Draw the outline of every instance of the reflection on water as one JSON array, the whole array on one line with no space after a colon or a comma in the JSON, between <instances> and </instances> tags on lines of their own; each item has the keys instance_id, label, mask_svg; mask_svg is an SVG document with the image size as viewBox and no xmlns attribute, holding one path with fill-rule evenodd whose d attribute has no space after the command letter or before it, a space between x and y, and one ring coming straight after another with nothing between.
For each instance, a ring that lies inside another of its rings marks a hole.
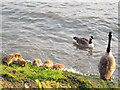
<instances>
[{"instance_id":1,"label":"reflection on water","mask_svg":"<svg viewBox=\"0 0 120 90\"><path fill-rule=\"evenodd\" d=\"M77 47L75 48L79 48L77 49L88 51L88 54L86 55L93 55L92 50L94 49L85 47L79 45L75 42L73 42L73 45Z\"/></svg>"},{"instance_id":2,"label":"reflection on water","mask_svg":"<svg viewBox=\"0 0 120 90\"><path fill-rule=\"evenodd\" d=\"M33 61L35 58L39 58L43 61L47 59L51 59L55 63L63 63L68 68L72 68L82 73L86 73L88 72L92 74L97 74L98 72L97 66L101 57L104 53L106 49L107 45L108 36L108 32L111 31L113 32L112 44L111 49L114 56L116 60L116 64L118 65L118 28L117 24L118 22L117 18L118 14L117 15L118 11L117 3L104 3L106 2L98 3L90 3L73 2L67 2L69 3L61 2L25 2L24 0L20 2L19 0L15 2L11 2L5 1L2 4L2 50L3 54L16 53L21 53L23 56L23 58ZM93 50L86 48L81 47L75 44L73 38L75 36L77 36L85 38L89 38L92 34L95 38L93 42L95 46ZM118 73L117 68L113 75L117 76Z\"/></svg>"}]
</instances>

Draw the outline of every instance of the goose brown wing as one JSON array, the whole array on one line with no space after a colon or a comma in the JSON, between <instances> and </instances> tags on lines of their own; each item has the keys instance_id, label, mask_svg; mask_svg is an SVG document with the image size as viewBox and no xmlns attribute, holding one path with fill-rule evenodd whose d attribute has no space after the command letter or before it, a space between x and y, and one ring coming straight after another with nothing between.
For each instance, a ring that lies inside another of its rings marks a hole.
<instances>
[{"instance_id":1,"label":"goose brown wing","mask_svg":"<svg viewBox=\"0 0 120 90\"><path fill-rule=\"evenodd\" d=\"M107 76L110 69L110 63L108 57L104 56L101 58L99 65L98 64L98 68L100 73L101 78L106 78L106 76Z\"/></svg>"},{"instance_id":2,"label":"goose brown wing","mask_svg":"<svg viewBox=\"0 0 120 90\"><path fill-rule=\"evenodd\" d=\"M85 38L80 38L82 39L88 42L89 42L89 40Z\"/></svg>"},{"instance_id":3,"label":"goose brown wing","mask_svg":"<svg viewBox=\"0 0 120 90\"><path fill-rule=\"evenodd\" d=\"M84 45L89 44L88 40L84 38L81 38L77 41L79 44L83 44Z\"/></svg>"},{"instance_id":4,"label":"goose brown wing","mask_svg":"<svg viewBox=\"0 0 120 90\"><path fill-rule=\"evenodd\" d=\"M106 70L107 74L106 72L106 78L108 78L111 79L109 78L113 75L112 74L115 70L115 66L114 62L115 64L114 59L112 56L110 56L106 58L107 62L107 66Z\"/></svg>"}]
</instances>

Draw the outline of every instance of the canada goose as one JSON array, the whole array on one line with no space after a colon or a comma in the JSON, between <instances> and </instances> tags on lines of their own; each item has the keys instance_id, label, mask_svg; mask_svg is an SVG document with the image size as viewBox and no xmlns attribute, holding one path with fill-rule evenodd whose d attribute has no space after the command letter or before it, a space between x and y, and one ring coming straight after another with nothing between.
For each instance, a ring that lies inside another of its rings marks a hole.
<instances>
[{"instance_id":1,"label":"canada goose","mask_svg":"<svg viewBox=\"0 0 120 90\"><path fill-rule=\"evenodd\" d=\"M100 74L100 78L104 80L111 80L111 77L113 73L115 70L115 61L114 57L111 52L110 49L111 40L112 36L112 32L109 32L109 36L108 34L109 38L107 49L104 55L102 56L98 65L98 69Z\"/></svg>"},{"instance_id":2,"label":"canada goose","mask_svg":"<svg viewBox=\"0 0 120 90\"><path fill-rule=\"evenodd\" d=\"M50 60L46 60L44 63L44 68L52 69L53 67L53 62Z\"/></svg>"},{"instance_id":3,"label":"canada goose","mask_svg":"<svg viewBox=\"0 0 120 90\"><path fill-rule=\"evenodd\" d=\"M33 64L35 66L39 67L42 63L43 62L39 59L34 59Z\"/></svg>"},{"instance_id":4,"label":"canada goose","mask_svg":"<svg viewBox=\"0 0 120 90\"><path fill-rule=\"evenodd\" d=\"M2 59L2 64L7 64L5 65L9 66L9 64L13 62L15 58L15 55L13 54L9 54Z\"/></svg>"},{"instance_id":5,"label":"canada goose","mask_svg":"<svg viewBox=\"0 0 120 90\"><path fill-rule=\"evenodd\" d=\"M77 43L81 46L90 48L94 48L94 44L92 43L92 39L94 39L92 35L89 40L85 38L73 37L73 39L77 41Z\"/></svg>"},{"instance_id":6,"label":"canada goose","mask_svg":"<svg viewBox=\"0 0 120 90\"><path fill-rule=\"evenodd\" d=\"M57 63L53 65L53 70L55 68L57 70L63 70L65 67L63 64Z\"/></svg>"}]
</instances>

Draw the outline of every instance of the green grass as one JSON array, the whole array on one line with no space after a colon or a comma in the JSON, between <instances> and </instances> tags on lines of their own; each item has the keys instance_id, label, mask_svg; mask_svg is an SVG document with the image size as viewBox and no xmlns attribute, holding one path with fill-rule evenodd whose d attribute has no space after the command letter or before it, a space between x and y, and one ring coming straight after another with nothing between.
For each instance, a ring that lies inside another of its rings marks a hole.
<instances>
[{"instance_id":1,"label":"green grass","mask_svg":"<svg viewBox=\"0 0 120 90\"><path fill-rule=\"evenodd\" d=\"M5 65L0 65L0 66L2 69L2 78L1 85L0 87L7 88L13 87L20 88L20 87L25 88L57 88L118 88L118 84L120 84L119 82L115 82L105 81L105 82L98 78L95 78L91 76L87 76L70 72L64 71L65 72L52 69L44 69L44 67L37 67L27 63L25 67L18 66L20 65L11 64L11 66L9 67Z\"/></svg>"},{"instance_id":2,"label":"green grass","mask_svg":"<svg viewBox=\"0 0 120 90\"><path fill-rule=\"evenodd\" d=\"M107 86L104 81L105 80L101 80L103 84L104 88L107 88Z\"/></svg>"},{"instance_id":3,"label":"green grass","mask_svg":"<svg viewBox=\"0 0 120 90\"><path fill-rule=\"evenodd\" d=\"M2 75L6 75L5 74L9 75L9 77L13 78L17 81L22 82L21 80L25 79L36 80L34 79L39 79L40 81L47 80L58 80L60 78L66 78L61 74L64 72L55 70L44 69L43 67L39 67L39 68L29 64L26 65L26 67L20 67L22 66L12 64L11 67L8 67L4 65L2 65Z\"/></svg>"}]
</instances>

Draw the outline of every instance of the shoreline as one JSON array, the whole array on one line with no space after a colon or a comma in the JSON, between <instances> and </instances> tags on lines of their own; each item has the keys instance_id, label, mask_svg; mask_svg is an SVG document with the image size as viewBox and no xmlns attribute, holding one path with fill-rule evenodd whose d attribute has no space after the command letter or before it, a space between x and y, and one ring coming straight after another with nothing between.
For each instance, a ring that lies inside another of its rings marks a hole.
<instances>
[{"instance_id":1,"label":"shoreline","mask_svg":"<svg viewBox=\"0 0 120 90\"><path fill-rule=\"evenodd\" d=\"M22 67L18 65L13 64L12 63L10 67L4 65L0 65L0 66L2 69L1 85L0 87L5 88L38 88L38 86L36 80L38 80L41 84L42 85L41 88L106 88L104 87L111 88L120 88L120 82L110 81L104 81L100 79L98 78L100 77L96 77L89 75L91 76L84 75L86 74L81 74L65 71L50 69L44 69L44 67L43 66L39 67L37 67L27 63L25 67Z\"/></svg>"}]
</instances>

